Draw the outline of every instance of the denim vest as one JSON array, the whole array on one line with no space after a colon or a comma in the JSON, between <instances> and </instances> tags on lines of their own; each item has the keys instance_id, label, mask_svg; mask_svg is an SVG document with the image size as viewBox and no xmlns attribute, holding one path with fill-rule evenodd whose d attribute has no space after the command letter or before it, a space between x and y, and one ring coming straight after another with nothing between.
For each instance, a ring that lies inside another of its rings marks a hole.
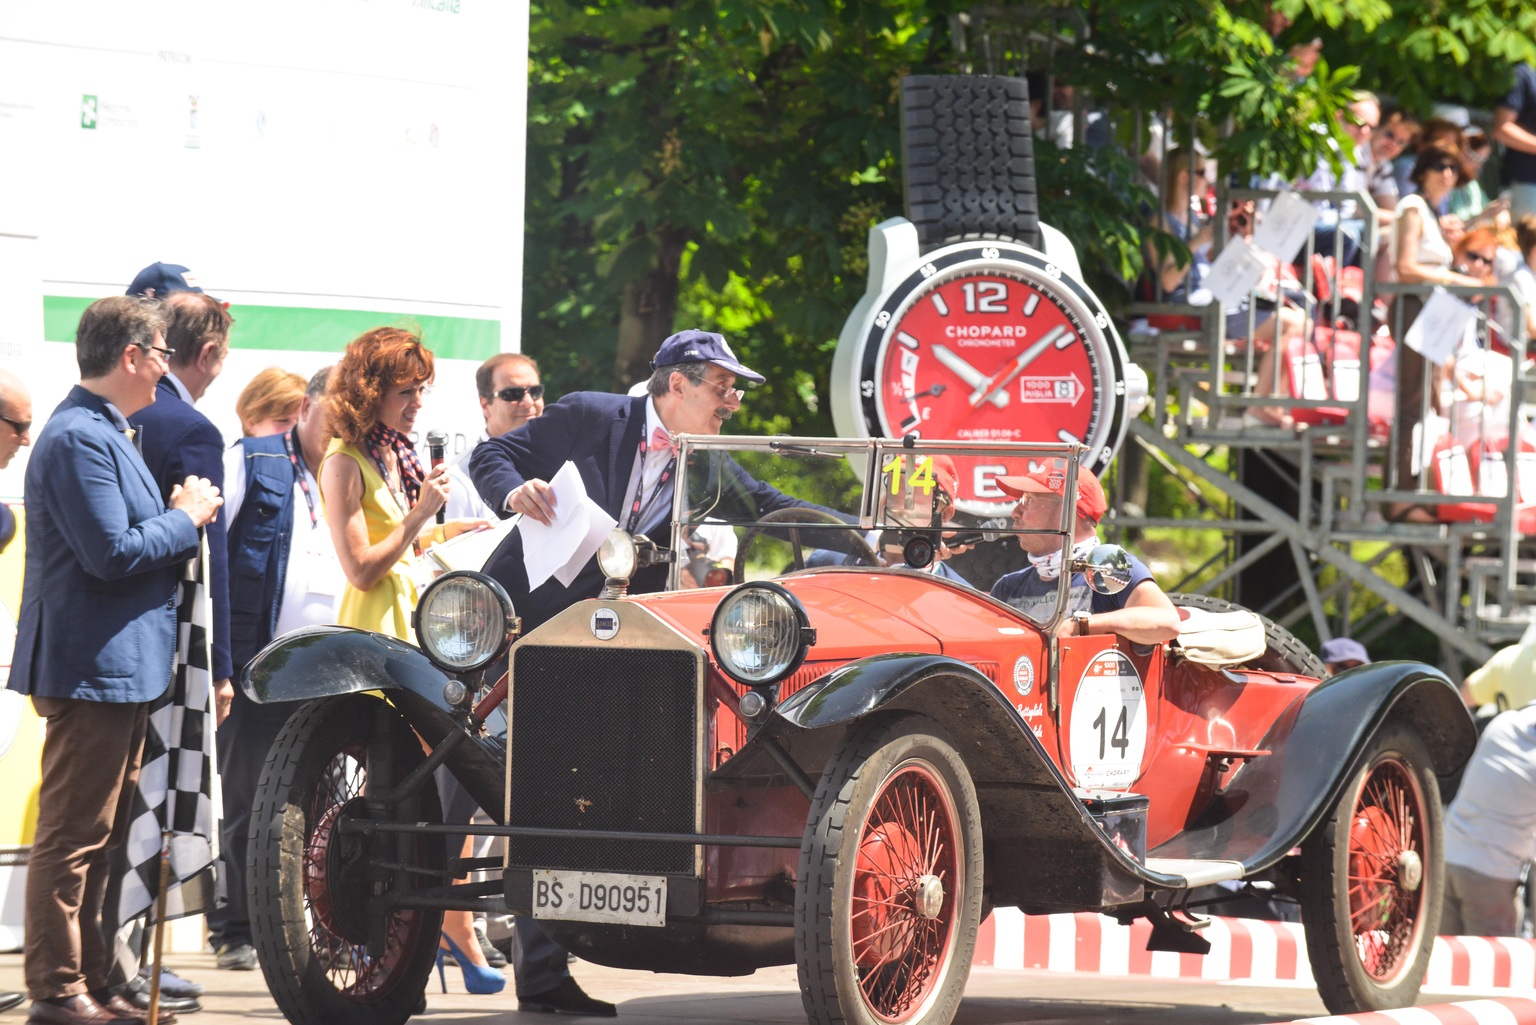
<instances>
[{"instance_id":1,"label":"denim vest","mask_svg":"<svg viewBox=\"0 0 1536 1025\"><path fill-rule=\"evenodd\" d=\"M239 442L244 454L246 489L240 509L228 532L231 640L232 661L237 673L272 639L282 599L295 509L296 470L286 451L283 434L257 438L242 438Z\"/></svg>"}]
</instances>

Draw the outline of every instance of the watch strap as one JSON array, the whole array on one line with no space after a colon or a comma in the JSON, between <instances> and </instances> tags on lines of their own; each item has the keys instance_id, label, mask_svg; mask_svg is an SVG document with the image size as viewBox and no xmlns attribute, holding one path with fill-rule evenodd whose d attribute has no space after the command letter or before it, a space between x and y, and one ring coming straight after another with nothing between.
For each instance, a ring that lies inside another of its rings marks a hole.
<instances>
[{"instance_id":1,"label":"watch strap","mask_svg":"<svg viewBox=\"0 0 1536 1025\"><path fill-rule=\"evenodd\" d=\"M916 226L923 251L964 239L995 238L1017 241L1037 250L1042 248L1027 84L1023 78L998 76L907 76L902 84L902 140L904 189L908 220Z\"/></svg>"}]
</instances>

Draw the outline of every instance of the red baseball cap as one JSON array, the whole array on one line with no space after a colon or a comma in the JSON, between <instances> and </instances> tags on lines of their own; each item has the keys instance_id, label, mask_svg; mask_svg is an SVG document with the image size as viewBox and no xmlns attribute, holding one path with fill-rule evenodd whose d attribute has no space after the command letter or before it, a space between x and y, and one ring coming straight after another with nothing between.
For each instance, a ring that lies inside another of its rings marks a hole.
<instances>
[{"instance_id":1,"label":"red baseball cap","mask_svg":"<svg viewBox=\"0 0 1536 1025\"><path fill-rule=\"evenodd\" d=\"M996 477L995 482L1004 493L1014 497L1020 497L1027 492L1063 496L1066 488L1066 461L1062 459L1051 459L1043 466L1024 475ZM1098 524L1107 510L1107 501L1099 481L1087 466L1079 466L1076 493L1077 514Z\"/></svg>"}]
</instances>

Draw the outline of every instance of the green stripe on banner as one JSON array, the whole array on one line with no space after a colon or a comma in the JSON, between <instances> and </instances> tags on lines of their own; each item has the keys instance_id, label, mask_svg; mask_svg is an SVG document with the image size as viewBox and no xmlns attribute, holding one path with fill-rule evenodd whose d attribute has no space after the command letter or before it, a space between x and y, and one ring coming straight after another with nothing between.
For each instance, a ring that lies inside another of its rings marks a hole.
<instances>
[{"instance_id":1,"label":"green stripe on banner","mask_svg":"<svg viewBox=\"0 0 1536 1025\"><path fill-rule=\"evenodd\" d=\"M239 304L230 309L237 319L231 341L237 349L322 351L340 353L353 338L374 327L396 325L419 325L427 347L438 357L483 361L500 350L500 321L490 319L406 314L370 311ZM44 336L47 341L73 342L80 316L93 299L64 296L44 296Z\"/></svg>"}]
</instances>

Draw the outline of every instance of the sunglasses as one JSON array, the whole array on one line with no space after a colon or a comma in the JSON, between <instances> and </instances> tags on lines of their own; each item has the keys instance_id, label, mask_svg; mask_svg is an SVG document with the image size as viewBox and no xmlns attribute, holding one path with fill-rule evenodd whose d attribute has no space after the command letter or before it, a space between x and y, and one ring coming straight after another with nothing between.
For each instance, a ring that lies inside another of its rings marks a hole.
<instances>
[{"instance_id":1,"label":"sunglasses","mask_svg":"<svg viewBox=\"0 0 1536 1025\"><path fill-rule=\"evenodd\" d=\"M520 402L524 399L525 395L534 400L542 399L544 392L544 388L541 384L532 386L511 386L496 392L491 396L510 403Z\"/></svg>"},{"instance_id":2,"label":"sunglasses","mask_svg":"<svg viewBox=\"0 0 1536 1025\"><path fill-rule=\"evenodd\" d=\"M1469 261L1478 261L1492 266L1495 257L1491 254L1487 254L1472 252L1467 252L1464 257Z\"/></svg>"},{"instance_id":3,"label":"sunglasses","mask_svg":"<svg viewBox=\"0 0 1536 1025\"><path fill-rule=\"evenodd\" d=\"M1431 166L1431 170L1439 172L1450 170L1455 170L1459 172L1459 166L1452 162L1439 162Z\"/></svg>"},{"instance_id":4,"label":"sunglasses","mask_svg":"<svg viewBox=\"0 0 1536 1025\"><path fill-rule=\"evenodd\" d=\"M9 425L15 431L18 436L25 435L29 432L33 424L32 420L21 422L0 414L0 420Z\"/></svg>"}]
</instances>

